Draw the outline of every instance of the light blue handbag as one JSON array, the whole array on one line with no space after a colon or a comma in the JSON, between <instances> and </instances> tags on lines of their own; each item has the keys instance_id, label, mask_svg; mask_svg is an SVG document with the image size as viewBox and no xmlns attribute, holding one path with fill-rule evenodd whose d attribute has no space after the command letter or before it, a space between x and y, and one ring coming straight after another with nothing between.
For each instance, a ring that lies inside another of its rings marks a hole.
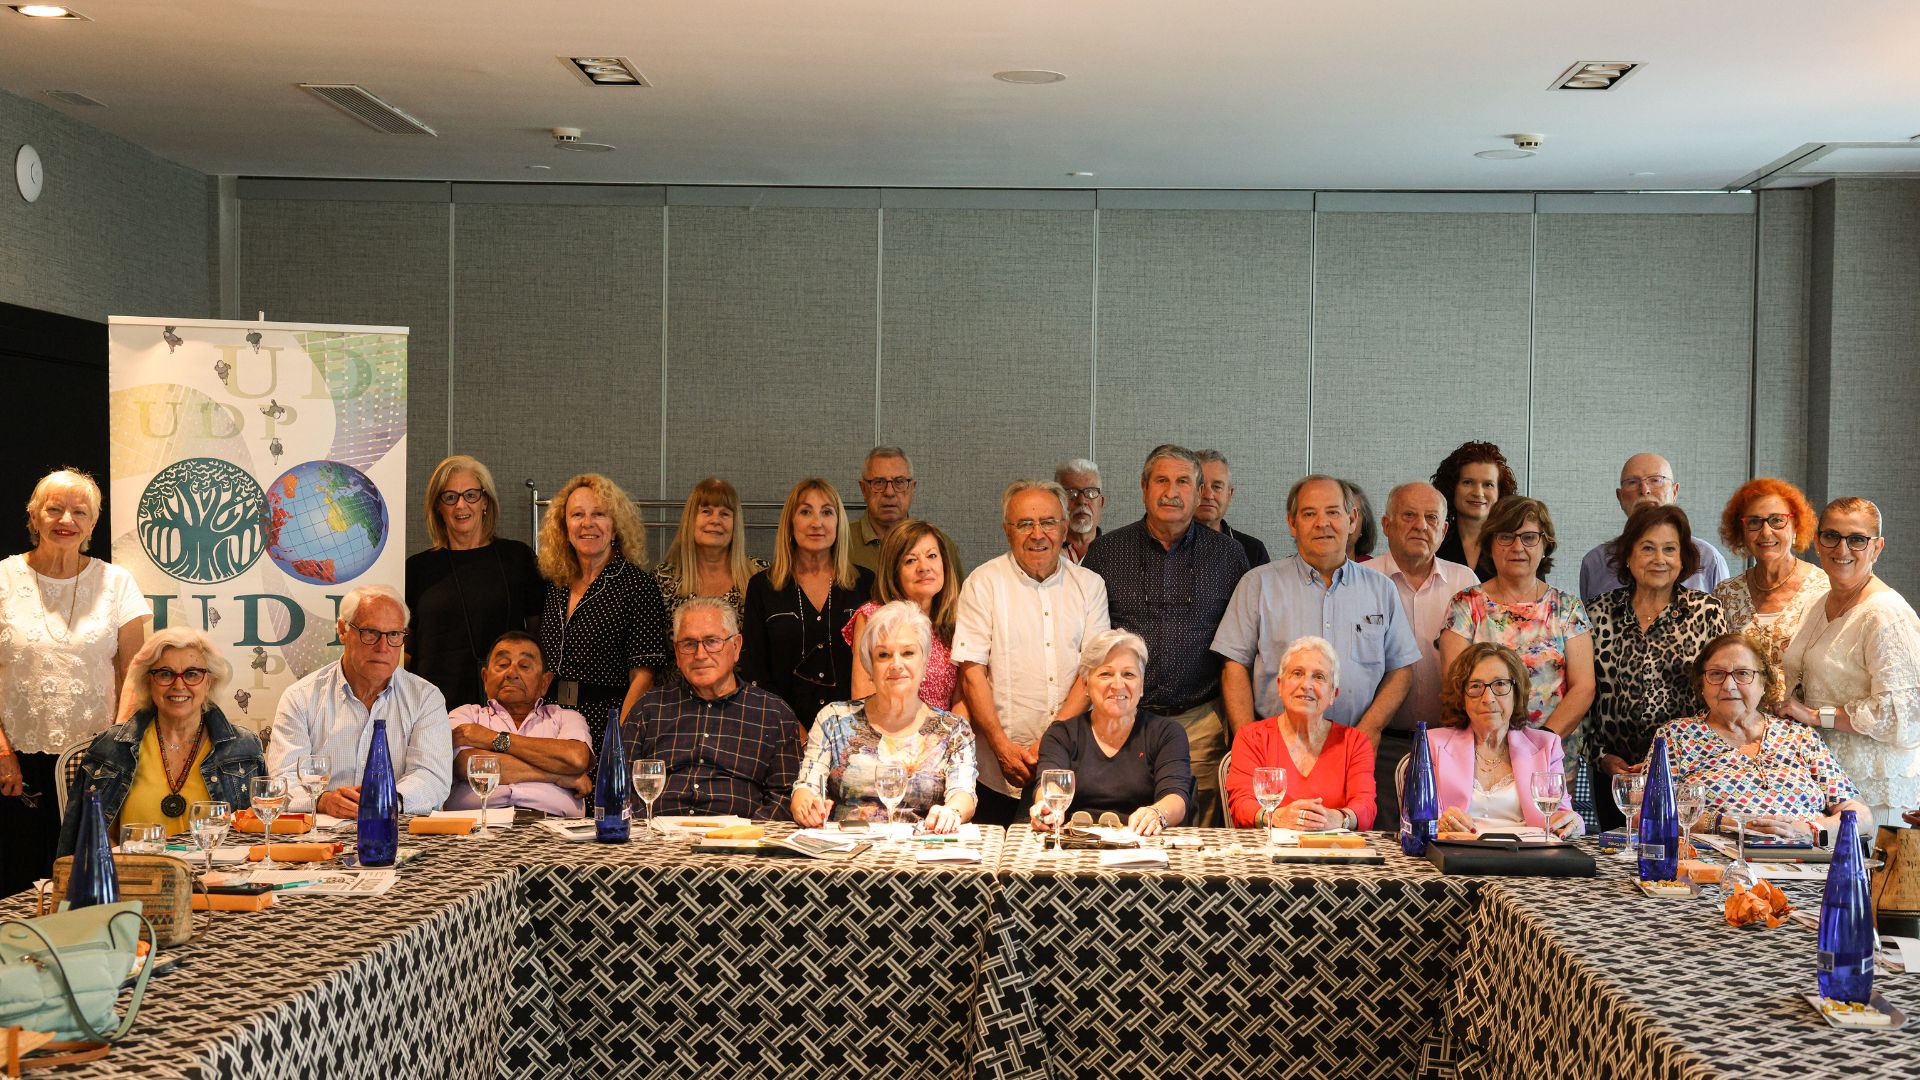
<instances>
[{"instance_id":1,"label":"light blue handbag","mask_svg":"<svg viewBox=\"0 0 1920 1080\"><path fill-rule=\"evenodd\" d=\"M137 900L65 910L25 920L11 920L0 925L0 1027L19 1027L31 1031L52 1032L60 1040L110 1043L124 1036L136 1018L155 956L140 968L124 1019L116 1016L115 1007L122 986L132 973L142 933L150 943L156 940Z\"/></svg>"}]
</instances>

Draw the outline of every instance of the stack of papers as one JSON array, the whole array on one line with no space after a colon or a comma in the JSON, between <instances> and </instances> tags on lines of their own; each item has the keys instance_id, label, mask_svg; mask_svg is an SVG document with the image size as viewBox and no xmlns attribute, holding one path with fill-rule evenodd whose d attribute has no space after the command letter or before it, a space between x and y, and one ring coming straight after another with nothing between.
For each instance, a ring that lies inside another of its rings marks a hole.
<instances>
[{"instance_id":1,"label":"stack of papers","mask_svg":"<svg viewBox=\"0 0 1920 1080\"><path fill-rule=\"evenodd\" d=\"M923 863L979 864L982 860L982 854L978 849L947 845L928 846L916 853L916 862Z\"/></svg>"}]
</instances>

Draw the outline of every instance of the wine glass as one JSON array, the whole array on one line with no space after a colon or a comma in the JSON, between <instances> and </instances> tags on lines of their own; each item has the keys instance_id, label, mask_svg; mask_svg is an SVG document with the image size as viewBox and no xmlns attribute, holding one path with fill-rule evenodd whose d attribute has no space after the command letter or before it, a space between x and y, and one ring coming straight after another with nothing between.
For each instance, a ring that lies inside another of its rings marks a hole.
<instances>
[{"instance_id":1,"label":"wine glass","mask_svg":"<svg viewBox=\"0 0 1920 1080\"><path fill-rule=\"evenodd\" d=\"M886 808L888 822L892 823L899 804L904 798L907 790L908 774L904 764L895 762L881 762L876 766L874 778L874 794Z\"/></svg>"},{"instance_id":2,"label":"wine glass","mask_svg":"<svg viewBox=\"0 0 1920 1080\"><path fill-rule=\"evenodd\" d=\"M1253 790L1255 797L1263 811L1263 819L1271 821L1271 813L1284 803L1287 785L1286 770L1281 767L1259 767L1254 770ZM1268 834L1269 846L1273 843L1274 830L1269 823Z\"/></svg>"},{"instance_id":3,"label":"wine glass","mask_svg":"<svg viewBox=\"0 0 1920 1080\"><path fill-rule=\"evenodd\" d=\"M211 874L213 867L212 851L225 839L231 820L229 804L223 801L199 801L192 804L189 810L189 829L195 845L205 850L207 873Z\"/></svg>"},{"instance_id":4,"label":"wine glass","mask_svg":"<svg viewBox=\"0 0 1920 1080\"><path fill-rule=\"evenodd\" d=\"M1056 819L1064 823L1066 811L1073 801L1075 789L1075 773L1070 769L1049 769L1042 771L1038 787L1038 795ZM1055 849L1059 850L1060 838L1064 832L1064 825L1055 831ZM1044 848L1045 840L1043 836L1042 843Z\"/></svg>"},{"instance_id":5,"label":"wine glass","mask_svg":"<svg viewBox=\"0 0 1920 1080\"><path fill-rule=\"evenodd\" d=\"M1708 795L1706 783L1696 780L1675 783L1675 807L1679 815L1681 827L1681 850L1683 854L1691 846L1690 837L1691 827L1703 811Z\"/></svg>"},{"instance_id":6,"label":"wine glass","mask_svg":"<svg viewBox=\"0 0 1920 1080\"><path fill-rule=\"evenodd\" d=\"M653 816L652 805L663 793L667 775L665 761L660 759L640 759L633 762L631 770L634 794L645 804L648 833L653 832L651 828Z\"/></svg>"},{"instance_id":7,"label":"wine glass","mask_svg":"<svg viewBox=\"0 0 1920 1080\"><path fill-rule=\"evenodd\" d=\"M279 868L272 858L272 839L274 822L286 808L290 799L286 778L274 776L255 776L250 781L251 808L263 824L264 857L257 869L267 870Z\"/></svg>"},{"instance_id":8,"label":"wine glass","mask_svg":"<svg viewBox=\"0 0 1920 1080\"><path fill-rule=\"evenodd\" d=\"M1627 819L1627 829L1637 830L1639 808L1643 800L1646 778L1644 773L1616 773L1612 779L1612 794L1616 805Z\"/></svg>"},{"instance_id":9,"label":"wine glass","mask_svg":"<svg viewBox=\"0 0 1920 1080\"><path fill-rule=\"evenodd\" d=\"M120 832L121 841L119 850L128 854L152 854L164 851L163 830L159 823L136 823L122 824Z\"/></svg>"},{"instance_id":10,"label":"wine glass","mask_svg":"<svg viewBox=\"0 0 1920 1080\"><path fill-rule=\"evenodd\" d=\"M1559 771L1539 771L1532 774L1530 782L1533 803L1547 823L1548 836L1552 836L1552 817L1559 809L1566 795L1566 778L1564 773Z\"/></svg>"},{"instance_id":11,"label":"wine glass","mask_svg":"<svg viewBox=\"0 0 1920 1080\"><path fill-rule=\"evenodd\" d=\"M317 826L318 808L318 799L324 792L332 776L331 758L325 754L308 754L300 757L296 764L296 776L299 787L308 795L311 809L314 814Z\"/></svg>"},{"instance_id":12,"label":"wine glass","mask_svg":"<svg viewBox=\"0 0 1920 1080\"><path fill-rule=\"evenodd\" d=\"M1730 821L1735 827L1736 843L1734 856L1724 870L1722 880L1723 887L1730 893L1737 884L1750 888L1755 884L1756 875L1745 858L1744 841L1747 814L1743 811L1728 809L1721 814L1724 821Z\"/></svg>"},{"instance_id":13,"label":"wine glass","mask_svg":"<svg viewBox=\"0 0 1920 1080\"><path fill-rule=\"evenodd\" d=\"M467 758L467 772L469 786L481 801L479 838L491 839L492 835L487 819L487 806L491 793L498 785L500 778L500 762L498 757L490 754L473 754Z\"/></svg>"}]
</instances>

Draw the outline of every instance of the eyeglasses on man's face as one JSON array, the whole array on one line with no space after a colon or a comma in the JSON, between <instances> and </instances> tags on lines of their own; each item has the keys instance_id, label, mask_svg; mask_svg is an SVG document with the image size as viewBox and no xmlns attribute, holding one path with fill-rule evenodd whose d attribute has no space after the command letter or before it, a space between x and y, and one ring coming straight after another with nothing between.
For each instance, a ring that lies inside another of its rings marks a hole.
<instances>
[{"instance_id":1,"label":"eyeglasses on man's face","mask_svg":"<svg viewBox=\"0 0 1920 1080\"><path fill-rule=\"evenodd\" d=\"M463 501L469 504L478 504L487 497L483 489L472 488L461 491L446 490L440 493L438 500L442 505L452 506L459 502Z\"/></svg>"},{"instance_id":2,"label":"eyeglasses on man's face","mask_svg":"<svg viewBox=\"0 0 1920 1080\"><path fill-rule=\"evenodd\" d=\"M738 634L721 637L713 636L698 638L675 639L674 646L680 656L692 656L699 652L710 654L716 654Z\"/></svg>"},{"instance_id":3,"label":"eyeglasses on man's face","mask_svg":"<svg viewBox=\"0 0 1920 1080\"><path fill-rule=\"evenodd\" d=\"M1103 497L1103 489L1097 486L1091 486L1080 488L1068 487L1064 489L1070 501L1097 501Z\"/></svg>"},{"instance_id":4,"label":"eyeglasses on man's face","mask_svg":"<svg viewBox=\"0 0 1920 1080\"><path fill-rule=\"evenodd\" d=\"M1051 532L1063 525L1062 519L1050 516L1037 519L1029 518L1023 518L1011 523L1011 528L1017 533L1025 533L1033 531L1037 528L1046 532Z\"/></svg>"},{"instance_id":5,"label":"eyeglasses on man's face","mask_svg":"<svg viewBox=\"0 0 1920 1080\"><path fill-rule=\"evenodd\" d=\"M1620 490L1626 491L1659 490L1672 483L1672 477L1660 474L1654 474L1642 477L1623 477L1620 483Z\"/></svg>"},{"instance_id":6,"label":"eyeglasses on man's face","mask_svg":"<svg viewBox=\"0 0 1920 1080\"><path fill-rule=\"evenodd\" d=\"M209 673L208 668L192 667L177 671L167 667L156 667L149 670L148 675L149 680L163 687L170 686L177 680L189 687L198 686L205 680Z\"/></svg>"},{"instance_id":7,"label":"eyeglasses on man's face","mask_svg":"<svg viewBox=\"0 0 1920 1080\"><path fill-rule=\"evenodd\" d=\"M889 478L879 477L863 479L862 483L878 491L884 492L897 490L903 492L911 489L917 483L913 477L903 476L898 476Z\"/></svg>"},{"instance_id":8,"label":"eyeglasses on man's face","mask_svg":"<svg viewBox=\"0 0 1920 1080\"><path fill-rule=\"evenodd\" d=\"M1869 535L1857 533L1843 534L1831 529L1822 529L1815 535L1818 541L1824 548L1837 548L1843 540L1847 548L1853 551L1861 551L1873 541L1880 538L1878 535Z\"/></svg>"},{"instance_id":9,"label":"eyeglasses on man's face","mask_svg":"<svg viewBox=\"0 0 1920 1080\"><path fill-rule=\"evenodd\" d=\"M361 644L371 646L384 639L389 646L399 649L404 643L408 632L404 629L382 631L349 623L349 627L355 631Z\"/></svg>"}]
</instances>

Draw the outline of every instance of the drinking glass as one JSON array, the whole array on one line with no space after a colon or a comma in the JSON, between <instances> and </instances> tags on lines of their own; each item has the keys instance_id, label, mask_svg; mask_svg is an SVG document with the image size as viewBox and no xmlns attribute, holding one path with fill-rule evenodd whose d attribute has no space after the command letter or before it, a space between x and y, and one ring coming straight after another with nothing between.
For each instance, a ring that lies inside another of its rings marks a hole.
<instances>
[{"instance_id":1,"label":"drinking glass","mask_svg":"<svg viewBox=\"0 0 1920 1080\"><path fill-rule=\"evenodd\" d=\"M1287 783L1285 769L1281 767L1261 767L1254 770L1253 793L1263 811L1263 817L1270 822L1270 813L1284 803ZM1269 823L1268 834L1268 844L1272 845L1274 830Z\"/></svg>"},{"instance_id":2,"label":"drinking glass","mask_svg":"<svg viewBox=\"0 0 1920 1080\"><path fill-rule=\"evenodd\" d=\"M1539 771L1532 774L1530 782L1533 803L1548 823L1547 827L1550 838L1552 834L1551 822L1554 813L1558 811L1566 795L1566 777L1562 771Z\"/></svg>"},{"instance_id":3,"label":"drinking glass","mask_svg":"<svg viewBox=\"0 0 1920 1080\"><path fill-rule=\"evenodd\" d=\"M212 851L224 840L231 823L230 805L223 801L199 801L193 803L189 810L189 827L194 843L205 851L207 874L213 871Z\"/></svg>"},{"instance_id":4,"label":"drinking glass","mask_svg":"<svg viewBox=\"0 0 1920 1080\"><path fill-rule=\"evenodd\" d=\"M1735 855L1723 872L1722 885L1730 893L1736 884L1750 888L1755 884L1756 876L1745 858L1744 843L1746 813L1729 810L1722 813L1723 820L1731 822L1735 826L1736 838Z\"/></svg>"},{"instance_id":5,"label":"drinking glass","mask_svg":"<svg viewBox=\"0 0 1920 1080\"><path fill-rule=\"evenodd\" d=\"M467 760L468 784L481 801L479 838L491 839L492 835L487 819L487 806L492 792L498 785L500 778L500 762L498 757L490 754L472 754Z\"/></svg>"},{"instance_id":6,"label":"drinking glass","mask_svg":"<svg viewBox=\"0 0 1920 1080\"><path fill-rule=\"evenodd\" d=\"M1708 795L1706 783L1699 781L1683 781L1674 785L1676 809L1680 817L1681 829L1681 848L1683 852L1690 846L1690 833L1693 822L1697 820L1704 808Z\"/></svg>"},{"instance_id":7,"label":"drinking glass","mask_svg":"<svg viewBox=\"0 0 1920 1080\"><path fill-rule=\"evenodd\" d=\"M667 775L665 761L660 759L640 759L633 762L631 772L634 794L644 803L646 812L647 836L653 832L651 827L653 818L652 805L663 793Z\"/></svg>"},{"instance_id":8,"label":"drinking glass","mask_svg":"<svg viewBox=\"0 0 1920 1080\"><path fill-rule=\"evenodd\" d=\"M129 854L156 854L164 851L164 835L162 826L157 823L128 823L121 826L120 833L120 851Z\"/></svg>"},{"instance_id":9,"label":"drinking glass","mask_svg":"<svg viewBox=\"0 0 1920 1080\"><path fill-rule=\"evenodd\" d=\"M1037 791L1039 797L1049 809L1056 820L1064 823L1066 812L1073 800L1075 789L1075 773L1070 769L1050 769L1042 771ZM1060 837L1064 834L1064 824L1055 830L1055 850L1059 850ZM1044 848L1045 837L1041 840Z\"/></svg>"},{"instance_id":10,"label":"drinking glass","mask_svg":"<svg viewBox=\"0 0 1920 1080\"><path fill-rule=\"evenodd\" d=\"M274 821L285 811L290 799L285 777L269 776L257 776L250 780L251 807L263 825L264 857L257 869L279 869L278 865L272 860L272 838Z\"/></svg>"},{"instance_id":11,"label":"drinking glass","mask_svg":"<svg viewBox=\"0 0 1920 1080\"><path fill-rule=\"evenodd\" d=\"M885 806L889 824L893 821L898 805L904 798L907 790L908 774L904 764L895 762L882 762L876 766L874 781L874 794Z\"/></svg>"},{"instance_id":12,"label":"drinking glass","mask_svg":"<svg viewBox=\"0 0 1920 1080\"><path fill-rule=\"evenodd\" d=\"M308 795L312 811L316 816L317 826L318 800L332 777L332 764L329 756L325 754L309 754L299 757L296 766L296 777L299 787Z\"/></svg>"},{"instance_id":13,"label":"drinking glass","mask_svg":"<svg viewBox=\"0 0 1920 1080\"><path fill-rule=\"evenodd\" d=\"M1616 805L1627 818L1627 829L1637 830L1639 809L1643 799L1646 779L1644 773L1619 773L1612 777L1612 794Z\"/></svg>"}]
</instances>

